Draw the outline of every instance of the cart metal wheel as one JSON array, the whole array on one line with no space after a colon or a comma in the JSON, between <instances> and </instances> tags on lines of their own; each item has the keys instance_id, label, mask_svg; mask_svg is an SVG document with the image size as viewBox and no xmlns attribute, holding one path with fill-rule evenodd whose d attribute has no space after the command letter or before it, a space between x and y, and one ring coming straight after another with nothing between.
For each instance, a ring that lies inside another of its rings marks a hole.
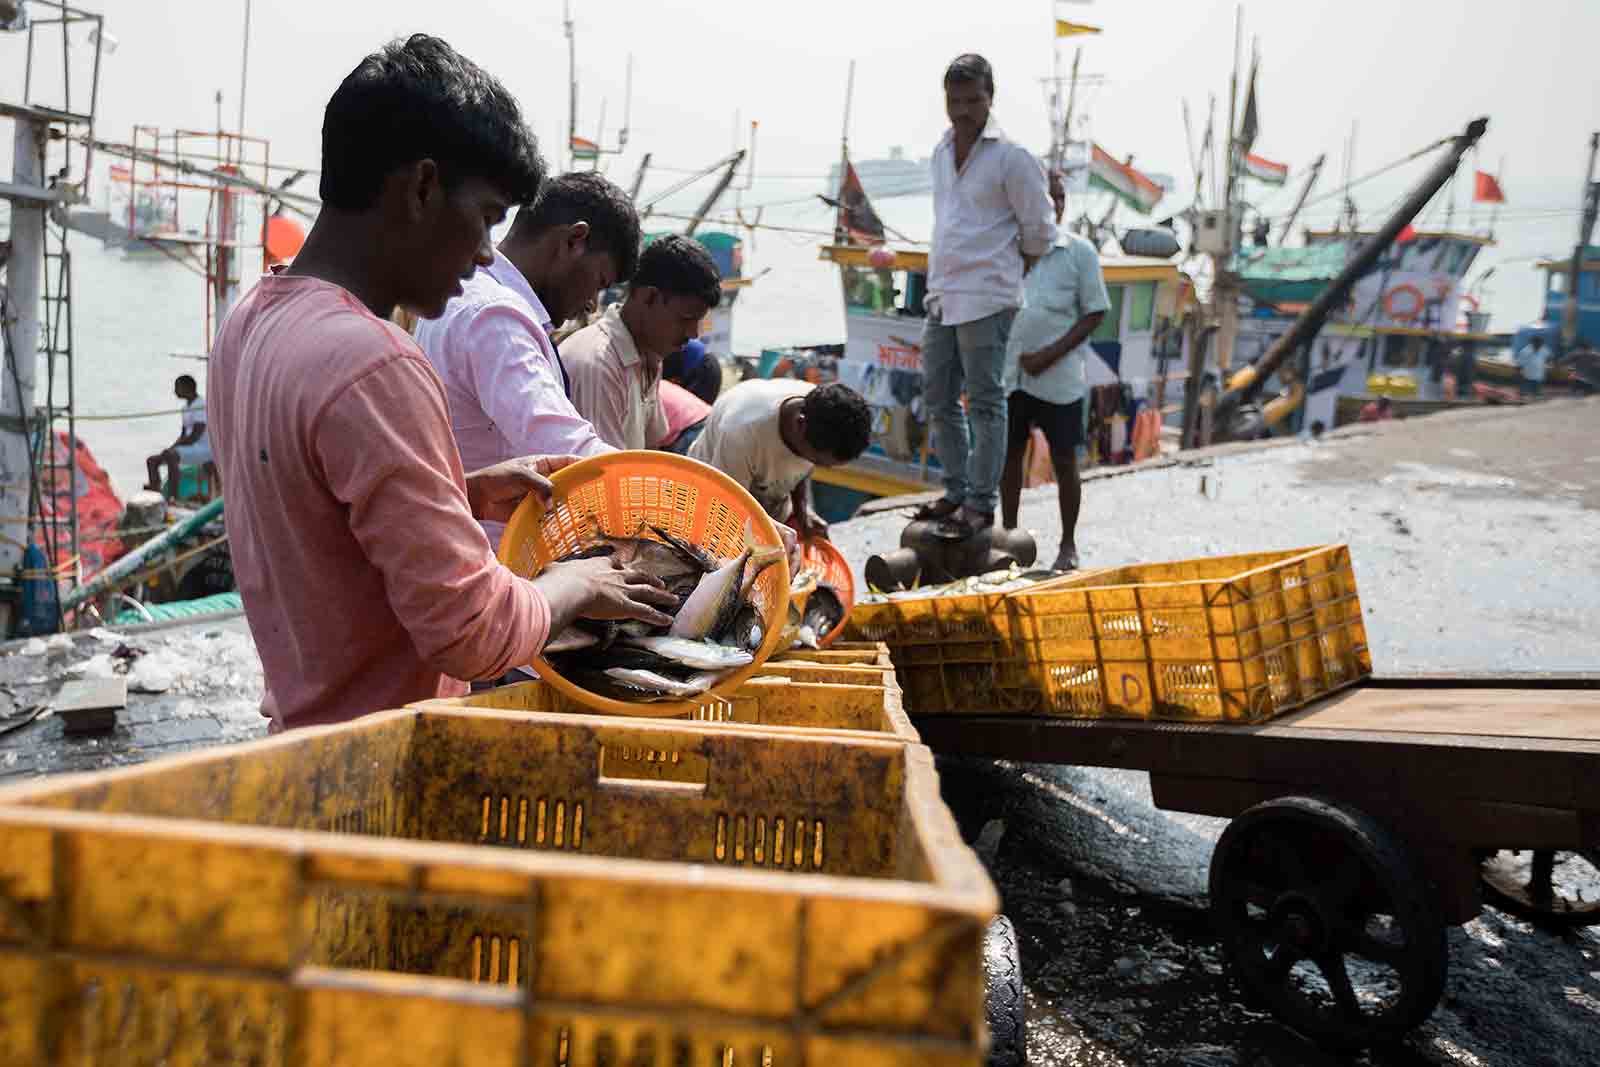
<instances>
[{"instance_id":1,"label":"cart metal wheel","mask_svg":"<svg viewBox=\"0 0 1600 1067\"><path fill-rule=\"evenodd\" d=\"M1015 929L1007 917L1000 915L992 921L986 933L983 958L986 983L985 1013L990 1039L987 1067L1025 1067L1027 1060L1025 1042L1025 1005L1020 957Z\"/></svg>"},{"instance_id":2,"label":"cart metal wheel","mask_svg":"<svg viewBox=\"0 0 1600 1067\"><path fill-rule=\"evenodd\" d=\"M1542 925L1568 929L1600 924L1600 848L1573 851L1531 850L1496 852L1483 859L1480 869L1482 884L1488 902L1503 910Z\"/></svg>"},{"instance_id":3,"label":"cart metal wheel","mask_svg":"<svg viewBox=\"0 0 1600 1067\"><path fill-rule=\"evenodd\" d=\"M1256 805L1230 823L1212 855L1209 885L1211 911L1227 960L1248 994L1266 1005L1281 1021L1325 1047L1348 1051L1397 1040L1431 1014L1443 990L1447 967L1445 926L1420 870L1398 838L1370 816L1337 802L1305 797L1287 797Z\"/></svg>"}]
</instances>

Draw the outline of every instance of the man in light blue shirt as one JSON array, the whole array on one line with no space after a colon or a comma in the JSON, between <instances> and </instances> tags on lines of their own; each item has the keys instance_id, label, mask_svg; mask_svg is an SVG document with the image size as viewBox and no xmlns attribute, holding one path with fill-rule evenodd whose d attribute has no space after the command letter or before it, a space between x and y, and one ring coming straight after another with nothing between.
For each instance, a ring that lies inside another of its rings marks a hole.
<instances>
[{"instance_id":1,"label":"man in light blue shirt","mask_svg":"<svg viewBox=\"0 0 1600 1067\"><path fill-rule=\"evenodd\" d=\"M1540 396L1546 376L1548 355L1543 336L1536 333L1526 345L1516 353L1515 359L1520 371L1519 390L1523 396Z\"/></svg>"},{"instance_id":2,"label":"man in light blue shirt","mask_svg":"<svg viewBox=\"0 0 1600 1067\"><path fill-rule=\"evenodd\" d=\"M1030 271L1025 282L1025 304L1013 323L1007 346L1008 445L1001 485L1002 520L1007 529L1017 527L1025 452L1031 429L1038 426L1048 442L1058 487L1062 541L1053 568L1062 572L1079 569L1075 532L1082 498L1076 453L1083 440L1088 341L1111 307L1096 249L1089 241L1062 230L1055 245ZM1058 176L1052 174L1050 190L1059 222L1065 203Z\"/></svg>"},{"instance_id":3,"label":"man in light blue shirt","mask_svg":"<svg viewBox=\"0 0 1600 1067\"><path fill-rule=\"evenodd\" d=\"M992 67L980 56L968 54L953 60L944 74L945 105L952 125L935 148L932 160L934 231L929 257L927 315L923 332L924 395L946 488L942 499L919 510L916 518L940 520L940 535L958 540L992 525L1005 448L1006 406L1003 379L1007 335L1022 298L1022 277L1034 261L1049 249L1056 234L1042 165L1026 148L1010 140L990 116L994 85Z\"/></svg>"}]
</instances>

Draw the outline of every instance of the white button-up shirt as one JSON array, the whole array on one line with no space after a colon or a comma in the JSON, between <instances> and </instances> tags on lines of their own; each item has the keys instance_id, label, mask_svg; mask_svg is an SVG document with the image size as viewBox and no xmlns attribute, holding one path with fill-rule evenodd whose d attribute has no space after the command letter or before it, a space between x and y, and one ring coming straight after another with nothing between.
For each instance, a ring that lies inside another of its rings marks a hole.
<instances>
[{"instance_id":1,"label":"white button-up shirt","mask_svg":"<svg viewBox=\"0 0 1600 1067\"><path fill-rule=\"evenodd\" d=\"M935 226L929 261L928 290L931 306L945 326L969 322L1022 305L1023 255L1042 256L1055 241L1056 231L1044 168L1027 149L1009 140L992 117L958 172L953 129L947 131L934 150L932 167Z\"/></svg>"},{"instance_id":2,"label":"white button-up shirt","mask_svg":"<svg viewBox=\"0 0 1600 1067\"><path fill-rule=\"evenodd\" d=\"M592 455L612 451L569 400L557 351L549 336L551 317L520 271L498 250L491 266L476 271L438 319L420 321L415 338L444 383L453 434L464 468L469 472L510 459L531 455ZM497 544L503 524L484 522L491 544Z\"/></svg>"},{"instance_id":3,"label":"white button-up shirt","mask_svg":"<svg viewBox=\"0 0 1600 1067\"><path fill-rule=\"evenodd\" d=\"M1063 337L1083 318L1095 312L1107 312L1111 306L1097 251L1089 241L1071 233L1063 233L1059 244L1044 255L1028 275L1025 284L1025 305L1013 321L1007 344L1007 392L1019 390L1054 404L1069 404L1085 398L1087 360L1091 351L1088 338L1037 376L1021 371L1020 356L1047 347Z\"/></svg>"}]
</instances>

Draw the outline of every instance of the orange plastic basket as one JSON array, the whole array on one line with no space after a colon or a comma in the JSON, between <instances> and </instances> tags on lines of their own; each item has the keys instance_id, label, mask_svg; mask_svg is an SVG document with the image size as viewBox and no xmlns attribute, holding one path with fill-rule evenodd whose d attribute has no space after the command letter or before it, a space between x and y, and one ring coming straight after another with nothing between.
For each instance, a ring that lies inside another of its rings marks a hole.
<instances>
[{"instance_id":1,"label":"orange plastic basket","mask_svg":"<svg viewBox=\"0 0 1600 1067\"><path fill-rule=\"evenodd\" d=\"M825 538L813 537L801 542L800 551L803 564L819 572L821 582L833 588L841 599L844 609L840 622L827 634L819 638L819 646L826 649L842 634L848 622L855 600L855 583L852 571L847 561L838 548Z\"/></svg>"},{"instance_id":2,"label":"orange plastic basket","mask_svg":"<svg viewBox=\"0 0 1600 1067\"><path fill-rule=\"evenodd\" d=\"M531 495L517 508L499 544L499 559L515 573L528 578L539 574L549 562L570 554L591 541L595 523L609 536L632 536L642 523L654 524L724 559L736 556L745 548L747 528L755 547L783 546L776 525L744 488L719 471L695 460L663 452L641 450L610 453L583 460L551 475L555 493L548 507ZM648 717L686 716L711 697L728 697L753 675L778 645L788 609L789 570L786 558L762 572L750 599L762 616L765 638L752 663L734 671L696 700L632 703L599 696L567 680L541 656L535 657L535 670L559 692L583 706L610 713Z\"/></svg>"}]
</instances>

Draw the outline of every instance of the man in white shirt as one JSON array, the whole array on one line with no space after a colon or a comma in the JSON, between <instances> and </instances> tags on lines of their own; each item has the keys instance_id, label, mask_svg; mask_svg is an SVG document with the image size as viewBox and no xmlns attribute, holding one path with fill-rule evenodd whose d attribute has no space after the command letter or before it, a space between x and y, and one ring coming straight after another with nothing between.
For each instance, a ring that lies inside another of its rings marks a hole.
<instances>
[{"instance_id":1,"label":"man in white shirt","mask_svg":"<svg viewBox=\"0 0 1600 1067\"><path fill-rule=\"evenodd\" d=\"M1001 486L1002 520L1008 530L1017 527L1025 451L1031 429L1038 426L1047 440L1057 481L1061 522L1061 543L1053 569L1070 572L1079 568L1075 531L1082 499L1076 453L1083 441L1087 359L1090 353L1089 339L1111 307L1096 249L1088 240L1062 230L1055 245L1034 265L1025 282L1026 303L1014 320L1007 347L1008 445ZM1065 201L1058 178L1052 175L1051 188L1058 223Z\"/></svg>"},{"instance_id":2,"label":"man in white shirt","mask_svg":"<svg viewBox=\"0 0 1600 1067\"><path fill-rule=\"evenodd\" d=\"M627 193L597 174L582 171L546 181L533 205L523 205L489 266L475 272L439 318L418 322L415 338L444 383L454 437L466 470L477 470L526 455L593 455L613 450L571 403L565 370L549 333L564 320L581 315L601 290L629 276L637 265L641 226ZM504 528L498 523L483 523L494 544Z\"/></svg>"},{"instance_id":3,"label":"man in white shirt","mask_svg":"<svg viewBox=\"0 0 1600 1067\"><path fill-rule=\"evenodd\" d=\"M826 527L806 503L806 481L815 466L838 466L856 459L870 443L872 417L864 398L840 382L817 386L790 378L745 381L719 396L687 455L712 465L746 488L773 520L791 523L801 536L826 535Z\"/></svg>"},{"instance_id":4,"label":"man in white shirt","mask_svg":"<svg viewBox=\"0 0 1600 1067\"><path fill-rule=\"evenodd\" d=\"M163 492L161 469L164 464L167 470L165 494L169 500L176 501L183 467L203 468L214 463L207 428L205 401L198 394L196 379L189 375L181 375L174 382L174 393L185 405L182 410L180 435L173 445L160 453L147 457L147 482L143 488L157 492Z\"/></svg>"},{"instance_id":5,"label":"man in white shirt","mask_svg":"<svg viewBox=\"0 0 1600 1067\"><path fill-rule=\"evenodd\" d=\"M562 341L560 352L571 378L573 404L605 443L617 449L634 450L655 447L668 437L668 427L657 393L664 358L697 336L704 317L721 300L720 275L708 252L692 238L671 234L653 241L642 253L623 304L610 307L601 318Z\"/></svg>"},{"instance_id":6,"label":"man in white shirt","mask_svg":"<svg viewBox=\"0 0 1600 1067\"><path fill-rule=\"evenodd\" d=\"M1016 310L1021 305L1023 273L1052 246L1056 234L1043 168L1027 149L1010 141L989 115L994 89L992 68L982 56L967 54L952 61L944 75L945 106L952 125L935 148L932 160L935 225L929 260L927 316L923 337L924 393L945 484L944 498L918 511L918 519L940 519L944 536L962 538L992 524L1005 452L1006 404L1003 380L1007 339ZM965 413L960 402L964 384L967 400Z\"/></svg>"}]
</instances>

